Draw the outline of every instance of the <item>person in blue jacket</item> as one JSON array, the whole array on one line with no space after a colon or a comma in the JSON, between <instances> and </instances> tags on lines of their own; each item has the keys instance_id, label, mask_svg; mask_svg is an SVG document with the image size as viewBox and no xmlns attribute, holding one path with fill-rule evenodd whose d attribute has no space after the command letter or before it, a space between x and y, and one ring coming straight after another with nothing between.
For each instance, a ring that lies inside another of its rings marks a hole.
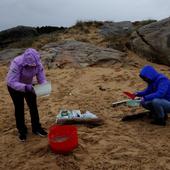
<instances>
[{"instance_id":1,"label":"person in blue jacket","mask_svg":"<svg viewBox=\"0 0 170 170\"><path fill-rule=\"evenodd\" d=\"M135 93L136 96L141 97L141 105L145 108L149 110L152 115L154 119L151 123L153 124L165 126L166 125L166 121L168 117L167 114L168 113L170 112L170 80L164 75L156 71L152 66L147 65L145 66L144 66L140 72L139 76L146 82L148 83L147 88L142 91Z\"/></svg>"}]
</instances>

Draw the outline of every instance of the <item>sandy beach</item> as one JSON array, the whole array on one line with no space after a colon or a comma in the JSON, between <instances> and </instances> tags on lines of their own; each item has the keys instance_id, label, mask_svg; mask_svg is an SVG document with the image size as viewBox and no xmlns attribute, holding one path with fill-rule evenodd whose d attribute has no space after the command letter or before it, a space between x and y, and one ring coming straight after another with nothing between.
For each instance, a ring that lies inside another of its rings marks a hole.
<instances>
[{"instance_id":1,"label":"sandy beach","mask_svg":"<svg viewBox=\"0 0 170 170\"><path fill-rule=\"evenodd\" d=\"M26 105L25 114L26 122L29 132L27 142L21 143L17 137L17 131L15 125L14 108L6 87L5 78L8 68L5 64L0 66L0 89L1 93L0 104L0 170L7 170L77 170L81 169L96 170L106 170L110 169L115 170L165 170L170 169L170 124L168 120L166 127L160 127L155 125L151 125L149 119L138 120L131 122L122 122L121 119L124 115L130 115L144 110L139 107L130 107L123 105L115 107L111 107L112 102L125 99L127 97L123 95L123 91L129 91L133 92L137 90L143 89L145 85L138 76L140 68L148 62L131 53L128 57L127 63L117 64L107 67L89 67L80 69L76 68L54 69L46 70L47 79L52 81L52 94L48 97L38 98L38 104L40 119L43 127L47 129L55 123L55 118L60 108L73 109L79 109L83 112L87 110L95 114L104 120L104 125L92 128L82 125L78 125L79 146L73 152L67 155L58 155L51 152L49 148L47 138L42 138L32 134L31 130L30 117L28 109ZM169 68L162 65L152 64L157 70L169 76ZM100 90L101 86L104 90Z\"/></svg>"}]
</instances>

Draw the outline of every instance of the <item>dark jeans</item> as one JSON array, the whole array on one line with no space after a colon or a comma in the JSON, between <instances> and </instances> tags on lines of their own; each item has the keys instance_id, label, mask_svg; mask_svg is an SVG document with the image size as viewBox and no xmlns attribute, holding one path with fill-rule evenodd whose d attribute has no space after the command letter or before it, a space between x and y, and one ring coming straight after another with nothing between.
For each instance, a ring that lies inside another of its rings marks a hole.
<instances>
[{"instance_id":1,"label":"dark jeans","mask_svg":"<svg viewBox=\"0 0 170 170\"><path fill-rule=\"evenodd\" d=\"M154 99L151 101L147 101L142 104L143 107L151 111L155 118L163 118L167 115L166 114L170 113L170 101L164 99L160 99L156 98L158 99Z\"/></svg>"},{"instance_id":2,"label":"dark jeans","mask_svg":"<svg viewBox=\"0 0 170 170\"><path fill-rule=\"evenodd\" d=\"M24 108L24 97L26 101L29 108L31 117L32 129L33 131L40 128L41 126L40 122L39 121L39 116L37 107L36 96L34 93L28 92L23 92L17 91L8 86L8 90L13 101L15 108L15 114L16 122L16 126L20 134L21 133L26 133L27 131L27 127L25 125Z\"/></svg>"}]
</instances>

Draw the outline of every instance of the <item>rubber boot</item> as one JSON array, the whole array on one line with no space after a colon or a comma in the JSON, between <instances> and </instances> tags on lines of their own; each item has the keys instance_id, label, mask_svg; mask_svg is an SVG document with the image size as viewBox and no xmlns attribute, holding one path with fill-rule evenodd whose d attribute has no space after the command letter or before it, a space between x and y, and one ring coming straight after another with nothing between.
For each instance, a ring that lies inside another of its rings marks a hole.
<instances>
[{"instance_id":1,"label":"rubber boot","mask_svg":"<svg viewBox=\"0 0 170 170\"><path fill-rule=\"evenodd\" d=\"M167 125L166 124L165 118L157 118L151 122L151 124L163 126Z\"/></svg>"}]
</instances>

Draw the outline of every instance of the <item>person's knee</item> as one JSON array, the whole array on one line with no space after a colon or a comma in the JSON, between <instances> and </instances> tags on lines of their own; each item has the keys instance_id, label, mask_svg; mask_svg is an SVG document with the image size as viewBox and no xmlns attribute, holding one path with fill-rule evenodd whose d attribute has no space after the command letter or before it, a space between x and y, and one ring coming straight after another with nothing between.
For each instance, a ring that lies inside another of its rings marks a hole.
<instances>
[{"instance_id":1,"label":"person's knee","mask_svg":"<svg viewBox=\"0 0 170 170\"><path fill-rule=\"evenodd\" d=\"M152 105L155 106L159 106L160 104L160 99L156 99L158 98L152 100Z\"/></svg>"},{"instance_id":2,"label":"person's knee","mask_svg":"<svg viewBox=\"0 0 170 170\"><path fill-rule=\"evenodd\" d=\"M149 110L151 109L151 102L145 101L143 102L141 102L141 106Z\"/></svg>"}]
</instances>

